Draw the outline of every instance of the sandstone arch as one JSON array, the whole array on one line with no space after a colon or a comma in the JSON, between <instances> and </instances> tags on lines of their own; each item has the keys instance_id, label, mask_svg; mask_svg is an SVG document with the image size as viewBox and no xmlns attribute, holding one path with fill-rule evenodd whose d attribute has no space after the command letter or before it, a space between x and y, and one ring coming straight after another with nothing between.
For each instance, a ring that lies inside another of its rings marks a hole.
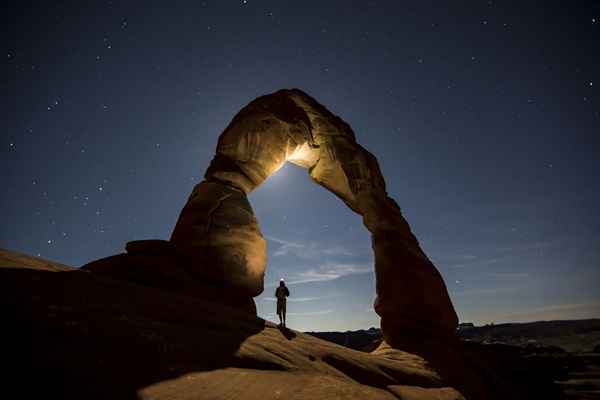
<instances>
[{"instance_id":1,"label":"sandstone arch","mask_svg":"<svg viewBox=\"0 0 600 400\"><path fill-rule=\"evenodd\" d=\"M375 310L379 316L386 341L394 347L406 331L445 336L452 336L457 324L457 317L440 274L421 249L395 201L387 195L384 179L374 156L357 143L355 135L350 126L308 95L297 89L279 91L253 100L237 114L219 138L216 153L205 174L205 179L195 187L180 215L170 240L171 244L193 264L192 273L225 283L236 288L240 295L255 296L262 292L266 260L266 244L246 195L260 184L287 161L306 167L312 179L335 194L350 208L362 216L365 227L370 231L375 258L376 292Z\"/></svg>"}]
</instances>

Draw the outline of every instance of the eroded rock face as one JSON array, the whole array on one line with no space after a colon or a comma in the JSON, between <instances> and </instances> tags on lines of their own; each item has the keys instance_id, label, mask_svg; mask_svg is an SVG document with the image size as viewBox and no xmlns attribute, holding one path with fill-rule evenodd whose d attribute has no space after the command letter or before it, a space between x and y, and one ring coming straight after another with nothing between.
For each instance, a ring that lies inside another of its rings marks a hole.
<instances>
[{"instance_id":1,"label":"eroded rock face","mask_svg":"<svg viewBox=\"0 0 600 400\"><path fill-rule=\"evenodd\" d=\"M301 90L293 89L280 91L255 99L239 112L219 138L215 156L205 174L205 180L195 187L179 218L170 240L180 253L185 253L193 265L211 265L197 274L225 281L240 293L255 296L262 292L266 258L266 245L246 196L287 161L307 168L312 179L334 193L350 208L362 216L364 225L371 233L374 253L377 297L374 310L381 316L384 337L390 345L399 347L407 331L434 336L452 336L458 321L441 275L423 252L395 201L387 195L385 182L375 157L356 142L355 135L350 126Z\"/></svg>"},{"instance_id":2,"label":"eroded rock face","mask_svg":"<svg viewBox=\"0 0 600 400\"><path fill-rule=\"evenodd\" d=\"M229 185L216 181L204 181L195 187L180 216L179 221L170 241L177 245L178 250L186 255L189 261L186 269L190 274L225 282L237 288L240 293L254 297L263 291L263 279L266 262L266 242L261 233L252 209L244 192Z\"/></svg>"}]
</instances>

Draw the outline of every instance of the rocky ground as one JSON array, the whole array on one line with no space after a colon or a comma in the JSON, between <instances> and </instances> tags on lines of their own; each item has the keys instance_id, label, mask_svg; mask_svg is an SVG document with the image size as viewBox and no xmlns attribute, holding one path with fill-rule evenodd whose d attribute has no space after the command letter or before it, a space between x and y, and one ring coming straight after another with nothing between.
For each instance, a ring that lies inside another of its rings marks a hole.
<instances>
[{"instance_id":1,"label":"rocky ground","mask_svg":"<svg viewBox=\"0 0 600 400\"><path fill-rule=\"evenodd\" d=\"M465 329L456 333L462 338L463 351L472 365L480 366L482 373L491 370L495 377L518 386L523 393L529 393L532 398L581 399L600 399L600 326L600 320L596 319L566 321L547 321L490 325ZM314 336L358 350L371 351L381 343L381 333L379 329L372 328L367 330L340 332L309 332Z\"/></svg>"},{"instance_id":2,"label":"rocky ground","mask_svg":"<svg viewBox=\"0 0 600 400\"><path fill-rule=\"evenodd\" d=\"M274 324L222 304L153 287L115 280L14 252L1 251L0 286L3 322L5 329L3 363L9 367L4 393L15 391L23 398L51 398L210 399L348 399L363 398L388 400L433 398L462 399L462 395L454 389L420 356L383 347L379 354L370 354L349 349L296 331L281 329Z\"/></svg>"},{"instance_id":3,"label":"rocky ground","mask_svg":"<svg viewBox=\"0 0 600 400\"><path fill-rule=\"evenodd\" d=\"M595 356L568 360L574 365L567 373L557 374L546 358L538 358L508 350L473 343L465 345L461 355L453 349L435 349L429 357L390 348L383 343L371 353L351 349L304 333L284 329L240 310L199 296L184 295L172 290L113 279L22 254L1 250L0 255L0 284L4 337L3 363L8 368L3 387L4 393L17 393L22 398L49 398L212 399L410 399L444 399L561 398L563 392L576 397L587 391L593 399L598 370ZM553 355L557 361L565 355Z\"/></svg>"}]
</instances>

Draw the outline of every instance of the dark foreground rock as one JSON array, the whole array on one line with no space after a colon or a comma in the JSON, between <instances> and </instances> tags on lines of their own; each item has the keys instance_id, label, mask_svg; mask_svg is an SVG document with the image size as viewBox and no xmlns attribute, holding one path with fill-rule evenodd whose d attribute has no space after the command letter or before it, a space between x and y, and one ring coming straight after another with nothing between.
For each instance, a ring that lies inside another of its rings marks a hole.
<instances>
[{"instance_id":1,"label":"dark foreground rock","mask_svg":"<svg viewBox=\"0 0 600 400\"><path fill-rule=\"evenodd\" d=\"M53 268L51 262L41 262L42 267L26 266L27 262L15 263L12 257L4 257L0 271L0 285L5 349L2 362L9 367L4 389L6 393L15 389L21 398L97 399L101 398L186 399L347 399L366 398L370 399L425 398L423 393L441 393L448 398L462 398L457 388L449 389L450 383L422 357L395 349L385 349L378 355L351 350L292 330L284 330L247 312L203 297L180 294L174 291L126 281L84 270Z\"/></svg>"},{"instance_id":2,"label":"dark foreground rock","mask_svg":"<svg viewBox=\"0 0 600 400\"><path fill-rule=\"evenodd\" d=\"M213 294L173 291L174 279L162 289L158 280L136 281L136 267L124 268L123 275L71 269L63 265L6 251L0 251L0 287L4 335L3 363L10 368L3 387L7 394L15 390L21 398L104 399L320 399L499 399L562 398L563 394L594 396L597 372L590 360L580 362L579 376L558 371L547 359L530 359L511 349L476 344L445 348L432 343L428 354L393 349L384 342L371 353L352 350L307 334L280 328L235 305L219 302ZM551 354L557 360L566 355ZM118 257L119 264L128 258ZM135 256L136 249L127 249Z\"/></svg>"}]
</instances>

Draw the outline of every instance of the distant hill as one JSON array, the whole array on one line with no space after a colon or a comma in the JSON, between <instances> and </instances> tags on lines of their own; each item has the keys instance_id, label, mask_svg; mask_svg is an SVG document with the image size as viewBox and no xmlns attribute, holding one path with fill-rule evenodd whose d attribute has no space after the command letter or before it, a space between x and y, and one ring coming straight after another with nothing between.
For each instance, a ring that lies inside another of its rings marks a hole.
<instances>
[{"instance_id":1,"label":"distant hill","mask_svg":"<svg viewBox=\"0 0 600 400\"><path fill-rule=\"evenodd\" d=\"M548 346L557 346L569 352L583 352L592 351L596 345L600 344L600 319L586 319L584 320L567 320L541 321L525 323L509 323L493 325L488 325L460 330L458 333L461 338L486 343L499 342L514 345L525 346L538 344Z\"/></svg>"},{"instance_id":2,"label":"distant hill","mask_svg":"<svg viewBox=\"0 0 600 400\"><path fill-rule=\"evenodd\" d=\"M600 345L600 319L588 319L584 320L568 320L542 321L523 323L509 323L493 325L478 326L457 330L457 335L463 339L483 343L501 343L519 346L557 346L569 352L588 352L593 350L595 346ZM381 331L375 327L365 330L338 332L308 332L309 334L328 341L358 350L372 351L381 339Z\"/></svg>"},{"instance_id":3,"label":"distant hill","mask_svg":"<svg viewBox=\"0 0 600 400\"><path fill-rule=\"evenodd\" d=\"M382 337L381 330L377 328L371 327L370 329L364 330L340 332L306 332L309 334L319 338L325 340L357 350L366 351L370 352L375 349L374 343L379 343Z\"/></svg>"}]
</instances>

